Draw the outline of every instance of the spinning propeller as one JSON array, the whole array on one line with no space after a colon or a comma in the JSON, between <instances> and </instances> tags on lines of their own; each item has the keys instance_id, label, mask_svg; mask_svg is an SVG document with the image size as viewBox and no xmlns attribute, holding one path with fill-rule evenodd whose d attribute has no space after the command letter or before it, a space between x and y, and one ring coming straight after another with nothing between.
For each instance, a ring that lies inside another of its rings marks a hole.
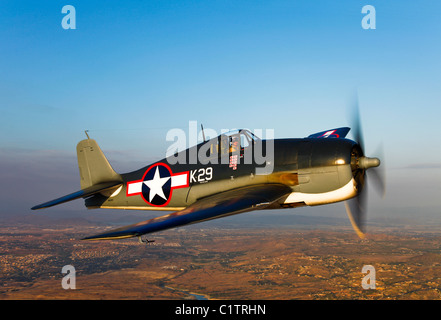
<instances>
[{"instance_id":1,"label":"spinning propeller","mask_svg":"<svg viewBox=\"0 0 441 320\"><path fill-rule=\"evenodd\" d=\"M368 177L380 194L383 197L385 192L384 165L380 168L380 159L375 157L371 158L364 155L364 143L361 125L358 103L358 99L356 99L352 109L354 114L352 118L355 141L358 144L352 149L351 156L351 166L353 177L357 184L357 196L345 202L346 210L352 225L354 229L360 238L365 238L365 227L367 196L367 177Z\"/></svg>"}]
</instances>

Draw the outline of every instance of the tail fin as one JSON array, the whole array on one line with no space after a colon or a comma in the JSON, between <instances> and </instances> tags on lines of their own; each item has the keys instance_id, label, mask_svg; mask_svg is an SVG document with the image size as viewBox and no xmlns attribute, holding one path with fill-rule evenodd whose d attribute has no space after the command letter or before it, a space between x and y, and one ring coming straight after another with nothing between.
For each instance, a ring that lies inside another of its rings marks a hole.
<instances>
[{"instance_id":1,"label":"tail fin","mask_svg":"<svg viewBox=\"0 0 441 320\"><path fill-rule=\"evenodd\" d=\"M80 177L81 189L85 189L92 186L106 182L115 181L122 181L121 175L117 174L111 166L95 140L91 139L87 139L79 142L77 146L77 154Z\"/></svg>"},{"instance_id":2,"label":"tail fin","mask_svg":"<svg viewBox=\"0 0 441 320\"><path fill-rule=\"evenodd\" d=\"M77 146L78 166L79 165L81 190L45 203L30 208L33 210L46 208L77 199L82 198L87 198L96 194L107 191L114 190L122 185L123 181L122 176L115 172L99 147L95 140L89 139L78 142Z\"/></svg>"}]
</instances>

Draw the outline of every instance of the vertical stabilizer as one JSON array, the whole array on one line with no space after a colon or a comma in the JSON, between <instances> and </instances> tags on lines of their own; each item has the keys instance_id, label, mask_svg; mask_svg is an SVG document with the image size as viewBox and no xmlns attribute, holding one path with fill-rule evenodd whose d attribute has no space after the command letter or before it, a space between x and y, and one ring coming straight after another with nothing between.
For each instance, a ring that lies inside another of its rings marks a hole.
<instances>
[{"instance_id":1,"label":"vertical stabilizer","mask_svg":"<svg viewBox=\"0 0 441 320\"><path fill-rule=\"evenodd\" d=\"M95 140L91 139L87 139L79 142L77 146L77 154L80 176L81 188L84 189L105 182L122 181L121 176L113 170L111 166Z\"/></svg>"}]
</instances>

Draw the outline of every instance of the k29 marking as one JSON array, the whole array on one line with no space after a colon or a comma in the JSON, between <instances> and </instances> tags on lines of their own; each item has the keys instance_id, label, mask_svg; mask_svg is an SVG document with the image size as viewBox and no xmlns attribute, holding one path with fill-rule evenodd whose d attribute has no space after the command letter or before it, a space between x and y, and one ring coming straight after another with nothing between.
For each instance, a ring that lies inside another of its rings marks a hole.
<instances>
[{"instance_id":1,"label":"k29 marking","mask_svg":"<svg viewBox=\"0 0 441 320\"><path fill-rule=\"evenodd\" d=\"M213 169L212 167L208 167L206 168L202 168L190 171L190 183L195 183L197 182L202 183L206 183L211 180L212 180L213 176Z\"/></svg>"}]
</instances>

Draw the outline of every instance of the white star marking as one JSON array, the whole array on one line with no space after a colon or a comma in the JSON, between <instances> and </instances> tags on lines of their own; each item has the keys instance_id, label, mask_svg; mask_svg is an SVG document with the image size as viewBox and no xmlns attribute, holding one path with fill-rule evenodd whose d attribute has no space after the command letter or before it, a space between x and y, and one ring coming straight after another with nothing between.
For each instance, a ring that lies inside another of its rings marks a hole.
<instances>
[{"instance_id":1,"label":"white star marking","mask_svg":"<svg viewBox=\"0 0 441 320\"><path fill-rule=\"evenodd\" d=\"M150 190L149 195L149 201L150 203L156 194L165 200L167 200L167 199L164 194L162 186L170 179L170 177L162 178L160 176L158 167L156 167L156 170L154 176L152 180L148 180L143 182L146 186L148 186Z\"/></svg>"}]
</instances>

